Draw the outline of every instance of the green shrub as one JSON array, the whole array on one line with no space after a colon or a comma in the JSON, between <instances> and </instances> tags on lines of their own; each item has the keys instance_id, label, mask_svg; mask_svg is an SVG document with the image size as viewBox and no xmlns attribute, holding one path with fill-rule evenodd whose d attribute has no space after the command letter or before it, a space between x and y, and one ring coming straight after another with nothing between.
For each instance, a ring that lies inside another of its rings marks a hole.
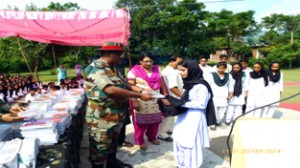
<instances>
[{"instance_id":1,"label":"green shrub","mask_svg":"<svg viewBox=\"0 0 300 168\"><path fill-rule=\"evenodd\" d=\"M261 62L264 66L265 69L268 69L269 67L270 61L268 59L264 58L260 58L258 59L254 58L250 58L249 61L248 67L249 66L251 68L252 68L254 63L257 62Z\"/></svg>"},{"instance_id":2,"label":"green shrub","mask_svg":"<svg viewBox=\"0 0 300 168\"><path fill-rule=\"evenodd\" d=\"M56 75L56 71L55 70L51 70L50 73L50 75Z\"/></svg>"},{"instance_id":3,"label":"green shrub","mask_svg":"<svg viewBox=\"0 0 300 168\"><path fill-rule=\"evenodd\" d=\"M54 64L52 60L44 59L40 69L43 70L45 70L50 69L54 67Z\"/></svg>"}]
</instances>

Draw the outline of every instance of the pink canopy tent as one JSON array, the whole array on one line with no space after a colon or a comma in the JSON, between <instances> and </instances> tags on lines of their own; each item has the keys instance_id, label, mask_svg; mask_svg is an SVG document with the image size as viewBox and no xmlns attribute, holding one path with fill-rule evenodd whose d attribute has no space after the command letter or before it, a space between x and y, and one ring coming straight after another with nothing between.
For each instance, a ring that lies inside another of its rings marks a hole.
<instances>
[{"instance_id":1,"label":"pink canopy tent","mask_svg":"<svg viewBox=\"0 0 300 168\"><path fill-rule=\"evenodd\" d=\"M108 41L113 42L120 42L127 46L130 33L129 26L130 17L128 11L125 9L117 9L115 10L91 11L54 12L26 11L12 11L0 10L0 37L18 36L28 40L46 43L73 46L99 46Z\"/></svg>"}]
</instances>

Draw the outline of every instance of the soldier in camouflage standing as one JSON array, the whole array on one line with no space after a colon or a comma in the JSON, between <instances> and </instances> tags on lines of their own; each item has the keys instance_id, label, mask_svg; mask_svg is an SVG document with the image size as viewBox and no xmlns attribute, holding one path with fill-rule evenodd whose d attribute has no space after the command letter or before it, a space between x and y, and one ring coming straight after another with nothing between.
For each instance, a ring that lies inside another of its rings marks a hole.
<instances>
[{"instance_id":1,"label":"soldier in camouflage standing","mask_svg":"<svg viewBox=\"0 0 300 168\"><path fill-rule=\"evenodd\" d=\"M84 71L87 80L85 81L84 86L85 92L88 99L86 118L87 123L89 127L90 149L90 158L93 168L131 168L132 166L122 162L116 158L116 152L118 144L118 136L123 125L123 120L125 116L127 98L139 98L146 101L152 99L152 95L141 93L142 88L132 86L125 82L118 72L117 72L111 67L120 63L123 55L124 49L123 45L120 43L107 42L109 43L104 43L100 50L101 54L100 58L86 67Z\"/></svg>"}]
</instances>

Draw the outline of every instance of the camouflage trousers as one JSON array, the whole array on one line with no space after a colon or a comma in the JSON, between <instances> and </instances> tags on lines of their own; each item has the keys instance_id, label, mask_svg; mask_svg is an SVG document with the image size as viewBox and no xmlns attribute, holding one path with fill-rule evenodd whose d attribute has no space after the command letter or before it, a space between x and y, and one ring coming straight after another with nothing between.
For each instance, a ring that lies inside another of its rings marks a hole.
<instances>
[{"instance_id":1,"label":"camouflage trousers","mask_svg":"<svg viewBox=\"0 0 300 168\"><path fill-rule=\"evenodd\" d=\"M97 165L106 165L107 163L108 156L116 152L118 145L118 139L121 129L123 125L123 122L119 122L114 126L108 129L103 129L99 128L98 130L102 130L96 132L90 130L89 134L90 148L90 157L89 157L92 164Z\"/></svg>"}]
</instances>

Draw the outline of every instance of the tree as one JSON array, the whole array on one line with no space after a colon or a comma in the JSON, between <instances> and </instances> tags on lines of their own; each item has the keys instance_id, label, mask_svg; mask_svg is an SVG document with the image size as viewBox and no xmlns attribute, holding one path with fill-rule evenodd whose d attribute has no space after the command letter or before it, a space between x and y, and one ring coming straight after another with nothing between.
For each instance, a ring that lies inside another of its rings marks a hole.
<instances>
[{"instance_id":1,"label":"tree","mask_svg":"<svg viewBox=\"0 0 300 168\"><path fill-rule=\"evenodd\" d=\"M284 15L282 14L278 14L274 13L276 14L271 14L271 16L267 16L263 18L262 17L262 21L261 25L265 28L271 31L275 31L278 35L280 31L283 30L283 25L284 23L283 18L284 20Z\"/></svg>"},{"instance_id":2,"label":"tree","mask_svg":"<svg viewBox=\"0 0 300 168\"><path fill-rule=\"evenodd\" d=\"M75 3L69 2L62 5L59 3L50 2L50 4L45 8L40 9L43 11L73 11L82 9L77 5L79 4Z\"/></svg>"},{"instance_id":3,"label":"tree","mask_svg":"<svg viewBox=\"0 0 300 168\"><path fill-rule=\"evenodd\" d=\"M227 50L227 54L230 56L234 55L234 51L231 45L232 45L233 42L241 44L245 43L244 42L243 36L244 37L251 35L257 31L258 27L256 22L254 18L254 14L255 12L250 10L245 12L235 13L235 15L232 11L224 10L220 11L222 12L218 12L212 13L208 23L208 29L210 33L211 34L215 36L214 41L215 41L218 48L224 48Z\"/></svg>"},{"instance_id":4,"label":"tree","mask_svg":"<svg viewBox=\"0 0 300 168\"><path fill-rule=\"evenodd\" d=\"M287 15L279 14L273 14L264 18L263 17L262 26L268 30L264 35L260 37L260 40L264 42L270 46L268 46L263 48L260 50L266 54L269 60L274 59L280 60L284 64L288 63L289 68L293 68L293 62L299 59L299 55L300 55L299 51L300 49L299 45L300 31L300 15L291 16Z\"/></svg>"},{"instance_id":5,"label":"tree","mask_svg":"<svg viewBox=\"0 0 300 168\"><path fill-rule=\"evenodd\" d=\"M169 5L174 5L172 4L176 1L174 0L121 0L117 1L115 6L119 8L128 7L130 11L131 19L130 23L131 23L130 29L131 33L129 44L130 44L131 54L135 57L141 53L143 51L151 51L153 52L158 47L154 47L154 42L156 37L155 33L158 32L153 29L154 28L149 28L147 24L147 19L156 13L159 12L165 8Z\"/></svg>"},{"instance_id":6,"label":"tree","mask_svg":"<svg viewBox=\"0 0 300 168\"><path fill-rule=\"evenodd\" d=\"M156 53L156 55L167 56L174 54L178 54L184 56L194 57L201 53L206 53L208 54L214 51L214 46L211 40L207 35L206 24L206 16L209 12L204 11L205 6L201 3L197 3L196 0L184 0L177 3L173 0L163 0L141 1L131 0L133 1L127 1L131 10L131 33L130 44L132 49L132 53L137 54L145 50ZM124 0L119 0L116 6L120 7L124 7Z\"/></svg>"}]
</instances>

